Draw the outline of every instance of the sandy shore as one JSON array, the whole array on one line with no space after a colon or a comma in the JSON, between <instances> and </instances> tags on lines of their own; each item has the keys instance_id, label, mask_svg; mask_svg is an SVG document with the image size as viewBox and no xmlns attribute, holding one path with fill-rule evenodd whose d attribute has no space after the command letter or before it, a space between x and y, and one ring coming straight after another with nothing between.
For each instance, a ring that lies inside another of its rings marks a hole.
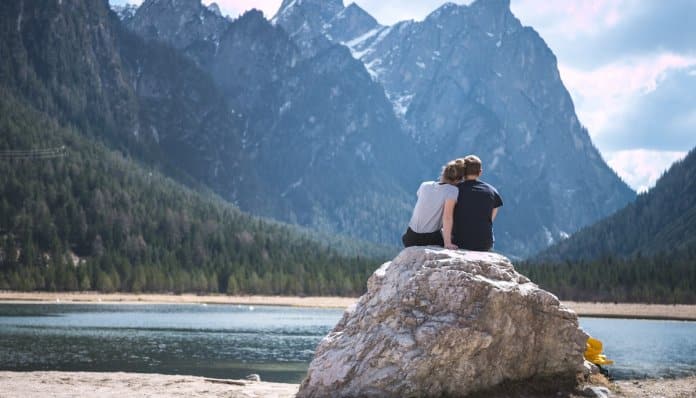
<instances>
[{"instance_id":1,"label":"sandy shore","mask_svg":"<svg viewBox=\"0 0 696 398\"><path fill-rule=\"evenodd\" d=\"M0 372L0 396L8 398L20 398L46 396L59 398L68 397L95 396L107 398L140 397L223 397L242 398L253 397L286 398L294 397L300 385L291 384L210 379L191 376L177 376L154 374L71 372ZM696 377L677 379L641 380L629 380L617 382L611 386L615 397L634 398L662 397L667 398L692 398L696 396Z\"/></svg>"},{"instance_id":2,"label":"sandy shore","mask_svg":"<svg viewBox=\"0 0 696 398\"><path fill-rule=\"evenodd\" d=\"M58 398L69 397L98 397L102 398L143 397L157 398L174 397L222 397L241 398L256 397L285 398L294 397L300 385L279 383L236 381L222 381L191 376L177 376L154 374L120 373L64 372L0 372L0 397L7 398L50 397Z\"/></svg>"},{"instance_id":3,"label":"sandy shore","mask_svg":"<svg viewBox=\"0 0 696 398\"><path fill-rule=\"evenodd\" d=\"M26 303L47 302L76 303L127 303L131 304L144 303L152 304L157 303L196 303L219 304L266 305L325 308L345 308L354 303L358 299L350 297L303 297L281 296L241 296L209 295L201 296L190 294L178 295L156 294L136 294L124 293L104 294L93 292L62 293L34 292L14 292L0 291L0 302ZM580 316L655 319L688 320L696 321L696 305L668 305L646 304L563 302L567 306L576 311Z\"/></svg>"},{"instance_id":4,"label":"sandy shore","mask_svg":"<svg viewBox=\"0 0 696 398\"><path fill-rule=\"evenodd\" d=\"M628 318L679 320L685 320L696 321L696 305L663 305L659 304L601 303L569 302L562 302L568 307L572 309L581 316L588 317L603 317Z\"/></svg>"}]
</instances>

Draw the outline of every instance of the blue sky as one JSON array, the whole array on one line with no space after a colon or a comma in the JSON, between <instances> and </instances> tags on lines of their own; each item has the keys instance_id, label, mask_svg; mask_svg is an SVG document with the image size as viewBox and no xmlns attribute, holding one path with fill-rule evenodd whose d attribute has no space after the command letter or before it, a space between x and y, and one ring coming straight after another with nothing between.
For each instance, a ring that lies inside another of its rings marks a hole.
<instances>
[{"instance_id":1,"label":"blue sky","mask_svg":"<svg viewBox=\"0 0 696 398\"><path fill-rule=\"evenodd\" d=\"M587 127L594 142L608 162L630 186L640 191L650 188L662 172L696 145L696 32L696 23L691 22L696 14L696 0L511 0L511 7L514 14L526 25L534 27L556 54L562 78L574 101L580 121ZM406 19L421 19L442 4L444 0L354 0L385 25ZM280 5L281 0L216 0L223 12L232 16L251 8L261 9L270 19ZM111 0L111 3L136 2L141 0ZM453 1L462 4L472 1Z\"/></svg>"}]
</instances>

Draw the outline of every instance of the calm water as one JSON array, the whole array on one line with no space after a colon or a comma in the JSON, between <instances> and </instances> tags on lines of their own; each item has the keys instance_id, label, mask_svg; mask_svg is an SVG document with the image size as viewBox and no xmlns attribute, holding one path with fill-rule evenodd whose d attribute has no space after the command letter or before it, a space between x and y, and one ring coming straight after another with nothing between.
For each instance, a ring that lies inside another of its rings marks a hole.
<instances>
[{"instance_id":1,"label":"calm water","mask_svg":"<svg viewBox=\"0 0 696 398\"><path fill-rule=\"evenodd\" d=\"M595 318L581 318L580 323L584 330L594 337L598 338L604 343L604 352L608 358L614 360L615 364L608 367L612 375L618 379L627 378L681 377L685 376L696 375L696 322L639 320Z\"/></svg>"},{"instance_id":2,"label":"calm water","mask_svg":"<svg viewBox=\"0 0 696 398\"><path fill-rule=\"evenodd\" d=\"M258 307L223 305L131 305L69 304L23 305L0 305L0 370L124 371L195 375L225 378L242 378L251 373L259 373L266 381L298 382L302 379L317 343L340 318L342 310L302 309L281 307Z\"/></svg>"},{"instance_id":3,"label":"calm water","mask_svg":"<svg viewBox=\"0 0 696 398\"><path fill-rule=\"evenodd\" d=\"M250 373L258 373L266 381L299 382L303 377L316 345L340 318L342 311L261 306L203 305L9 304L0 306L0 370L122 371L196 375L225 378L241 378ZM581 324L590 334L604 341L606 354L618 363L610 368L616 378L637 377L679 376L696 374L696 323L606 319L582 319Z\"/></svg>"}]
</instances>

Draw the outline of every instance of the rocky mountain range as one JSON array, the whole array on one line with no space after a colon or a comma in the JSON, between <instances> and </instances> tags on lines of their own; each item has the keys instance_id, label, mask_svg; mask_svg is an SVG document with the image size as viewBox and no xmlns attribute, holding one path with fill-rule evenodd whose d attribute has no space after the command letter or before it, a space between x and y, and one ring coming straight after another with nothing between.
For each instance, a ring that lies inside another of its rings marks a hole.
<instances>
[{"instance_id":1,"label":"rocky mountain range","mask_svg":"<svg viewBox=\"0 0 696 398\"><path fill-rule=\"evenodd\" d=\"M485 179L498 186L507 201L496 226L498 249L512 255L525 256L622 207L635 195L607 166L575 114L573 103L561 80L553 53L531 27L524 27L512 13L506 0L479 0L468 6L447 3L419 22L408 21L385 27L354 3L344 7L342 0L285 0L270 22L259 11L250 11L235 20L221 16L214 6L206 7L197 0L147 0L134 12L122 21L142 38L164 42L180 51L208 73L226 98L229 109L244 121L243 147L266 186L230 196L245 210L328 231L336 231L380 242L395 243L406 223L418 183L425 177L435 177L439 166L447 160L475 152L484 160Z\"/></svg>"},{"instance_id":2,"label":"rocky mountain range","mask_svg":"<svg viewBox=\"0 0 696 398\"><path fill-rule=\"evenodd\" d=\"M276 15L268 21L259 11L251 11L234 20L221 15L215 5L206 7L197 0L147 0L136 10L121 10L122 23L145 40L163 42L190 59L211 78L227 109L242 127L239 136L250 180L242 175L239 189L228 189L229 177L206 176L215 190L245 210L321 230L342 233L384 243L396 243L407 222L419 181L436 176L441 163L474 152L484 160L484 179L497 186L506 200L496 225L497 249L514 256L527 256L625 205L636 196L603 161L576 115L571 97L562 83L553 53L533 28L523 26L511 12L508 0L479 0L468 6L447 3L419 22L407 21L384 27L356 4L345 6L341 0L285 0Z\"/></svg>"},{"instance_id":3,"label":"rocky mountain range","mask_svg":"<svg viewBox=\"0 0 696 398\"><path fill-rule=\"evenodd\" d=\"M407 21L382 27L355 4L343 8L341 1L285 0L273 21L286 29L302 48L319 41L318 37L347 46L375 80L381 84L404 131L418 146L423 163L432 167L446 160L469 153L477 153L484 160L485 178L499 187L507 200L497 228L499 247L512 254L526 253L562 239L584 225L614 211L630 200L634 194L605 163L576 116L572 100L560 78L555 57L543 40L532 28L523 26L511 12L508 0L479 0L468 6L446 3L419 22Z\"/></svg>"},{"instance_id":4,"label":"rocky mountain range","mask_svg":"<svg viewBox=\"0 0 696 398\"><path fill-rule=\"evenodd\" d=\"M254 164L255 171L265 184L249 187L243 195L225 196L247 211L311 227L325 232L339 232L378 242L396 243L410 211L410 196L404 188L410 181L424 177L415 145L405 137L380 84L373 80L360 61L353 58L347 47L329 42L308 57L280 26L274 26L257 11L251 11L232 22L207 8L197 0L156 0L144 2L126 25L143 38L166 43L185 54L209 74L224 94L229 108L245 125L242 140L245 152Z\"/></svg>"}]
</instances>

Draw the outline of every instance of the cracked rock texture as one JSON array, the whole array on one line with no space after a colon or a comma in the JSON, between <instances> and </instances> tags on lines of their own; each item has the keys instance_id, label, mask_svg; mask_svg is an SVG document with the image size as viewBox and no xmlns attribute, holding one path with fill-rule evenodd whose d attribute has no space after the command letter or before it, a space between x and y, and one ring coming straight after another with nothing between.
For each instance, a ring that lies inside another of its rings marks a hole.
<instances>
[{"instance_id":1,"label":"cracked rock texture","mask_svg":"<svg viewBox=\"0 0 696 398\"><path fill-rule=\"evenodd\" d=\"M578 326L577 314L562 305L554 295L541 289L517 271L506 257L492 253L453 251L431 247L412 247L404 250L393 260L382 265L369 279L367 293L361 297L356 305L348 309L339 323L320 343L297 397L351 397L458 396L493 389L503 383L540 380L574 379L583 366L583 353L587 336Z\"/></svg>"}]
</instances>

